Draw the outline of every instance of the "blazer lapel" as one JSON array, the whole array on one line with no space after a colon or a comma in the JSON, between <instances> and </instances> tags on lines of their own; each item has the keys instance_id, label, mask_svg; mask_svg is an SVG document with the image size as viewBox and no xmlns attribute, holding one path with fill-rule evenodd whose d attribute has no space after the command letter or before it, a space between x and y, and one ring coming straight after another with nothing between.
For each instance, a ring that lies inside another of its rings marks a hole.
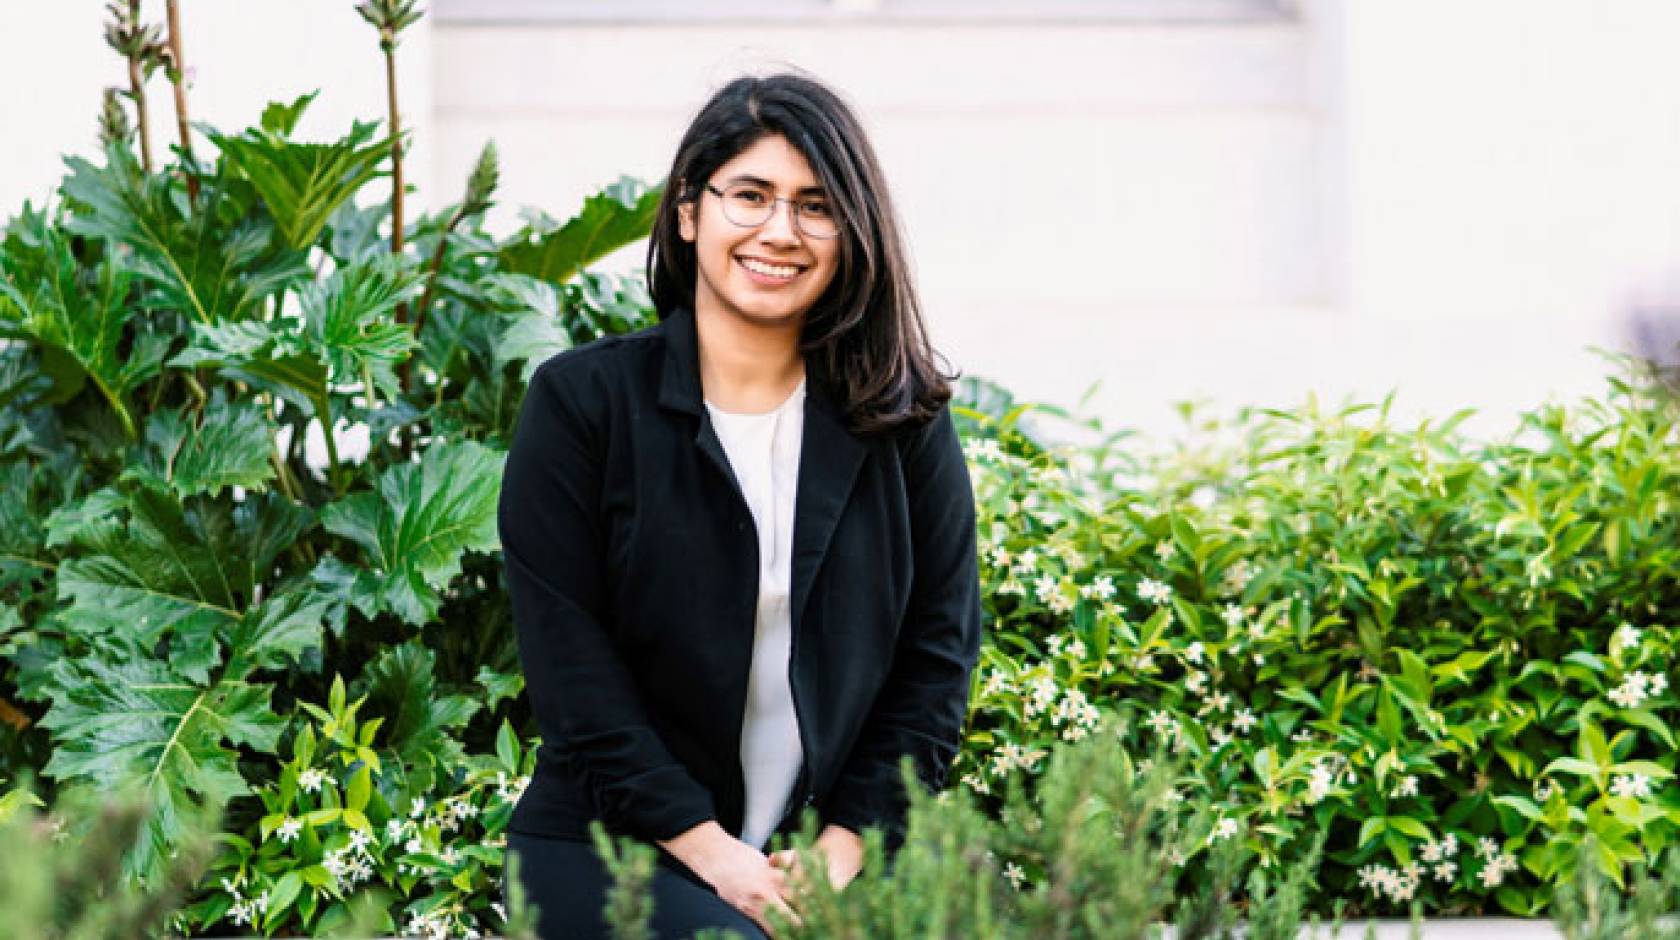
<instances>
[{"instance_id":1,"label":"blazer lapel","mask_svg":"<svg viewBox=\"0 0 1680 940\"><path fill-rule=\"evenodd\" d=\"M868 448L846 428L844 418L824 384L808 369L793 535L790 625L797 635L806 602ZM667 345L658 398L660 406L698 416L695 444L725 474L740 495L740 487L704 406L699 373L697 329L692 309L679 306L661 321Z\"/></svg>"}]
</instances>

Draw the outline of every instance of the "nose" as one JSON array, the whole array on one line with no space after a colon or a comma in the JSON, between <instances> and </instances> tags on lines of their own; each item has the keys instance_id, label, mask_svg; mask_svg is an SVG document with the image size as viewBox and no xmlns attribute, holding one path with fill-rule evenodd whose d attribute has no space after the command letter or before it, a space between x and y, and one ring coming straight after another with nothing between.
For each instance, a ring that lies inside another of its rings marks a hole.
<instances>
[{"instance_id":1,"label":"nose","mask_svg":"<svg viewBox=\"0 0 1680 940\"><path fill-rule=\"evenodd\" d=\"M761 235L765 240L778 244L797 244L798 238L794 216L794 202L779 200L773 204L771 215L760 228Z\"/></svg>"}]
</instances>

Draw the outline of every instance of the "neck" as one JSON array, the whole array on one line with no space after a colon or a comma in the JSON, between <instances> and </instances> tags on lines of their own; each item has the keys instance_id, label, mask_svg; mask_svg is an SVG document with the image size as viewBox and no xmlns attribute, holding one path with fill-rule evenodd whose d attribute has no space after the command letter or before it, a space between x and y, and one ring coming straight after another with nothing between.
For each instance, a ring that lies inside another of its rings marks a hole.
<instances>
[{"instance_id":1,"label":"neck","mask_svg":"<svg viewBox=\"0 0 1680 940\"><path fill-rule=\"evenodd\" d=\"M739 401L782 398L796 386L805 373L804 359L798 348L802 317L794 317L778 322L756 322L733 313L696 306L695 312L702 388L715 400Z\"/></svg>"}]
</instances>

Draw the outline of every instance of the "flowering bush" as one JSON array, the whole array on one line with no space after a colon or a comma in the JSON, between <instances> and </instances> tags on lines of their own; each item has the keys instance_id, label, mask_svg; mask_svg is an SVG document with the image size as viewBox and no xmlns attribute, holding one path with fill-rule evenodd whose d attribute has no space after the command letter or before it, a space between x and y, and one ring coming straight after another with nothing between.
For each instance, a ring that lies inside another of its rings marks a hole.
<instances>
[{"instance_id":1,"label":"flowering bush","mask_svg":"<svg viewBox=\"0 0 1680 940\"><path fill-rule=\"evenodd\" d=\"M366 696L347 703L342 679L334 681L327 707L299 703L314 722L301 725L279 777L256 791L265 813L243 832L222 835L226 848L210 869L210 895L181 913L178 929L215 926L260 928L266 935L284 927L316 935L343 927L352 920L351 897L357 893L387 892L393 898L378 904L383 911L401 910L404 937L482 937L503 926L507 918L499 899L506 823L535 766L535 747L522 748L512 728L504 722L497 737L495 755L473 756L439 774L419 773L381 759L374 747L383 718L359 719ZM388 912L374 927L387 932L398 929Z\"/></svg>"},{"instance_id":2,"label":"flowering bush","mask_svg":"<svg viewBox=\"0 0 1680 940\"><path fill-rule=\"evenodd\" d=\"M998 405L964 408L966 444L980 509L980 556L991 635L977 673L972 719L955 773L962 787L993 802L1004 779L1039 773L1052 743L1089 736L1100 713L1124 705L1142 711L1126 742L1137 754L1159 744L1192 759L1180 791L1214 799L1222 815L1219 832L1244 839L1262 868L1296 859L1317 833L1327 839L1317 898L1356 897L1368 910L1401 909L1416 899L1433 911L1534 913L1546 908L1554 880L1571 875L1582 837L1595 837L1597 865L1613 880L1673 841L1680 819L1680 791L1667 785L1675 767L1669 668L1674 639L1677 457L1674 403L1648 384L1612 379L1607 398L1531 412L1511 440L1479 445L1454 432L1461 417L1400 430L1382 409L1271 411L1242 411L1230 428L1207 424L1208 443L1112 468L1107 447L1052 447L1024 421L1032 410Z\"/></svg>"}]
</instances>

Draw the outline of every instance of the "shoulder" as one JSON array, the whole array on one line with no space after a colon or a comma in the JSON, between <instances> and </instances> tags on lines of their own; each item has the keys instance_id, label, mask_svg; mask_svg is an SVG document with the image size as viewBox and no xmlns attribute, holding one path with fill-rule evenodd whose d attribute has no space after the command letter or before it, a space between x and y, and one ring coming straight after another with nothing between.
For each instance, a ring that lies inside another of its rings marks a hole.
<instances>
[{"instance_id":1,"label":"shoulder","mask_svg":"<svg viewBox=\"0 0 1680 940\"><path fill-rule=\"evenodd\" d=\"M630 333L606 335L556 353L541 363L532 373L531 386L540 386L552 392L569 395L602 394L651 362L656 362L664 347L664 324L658 323Z\"/></svg>"}]
</instances>

